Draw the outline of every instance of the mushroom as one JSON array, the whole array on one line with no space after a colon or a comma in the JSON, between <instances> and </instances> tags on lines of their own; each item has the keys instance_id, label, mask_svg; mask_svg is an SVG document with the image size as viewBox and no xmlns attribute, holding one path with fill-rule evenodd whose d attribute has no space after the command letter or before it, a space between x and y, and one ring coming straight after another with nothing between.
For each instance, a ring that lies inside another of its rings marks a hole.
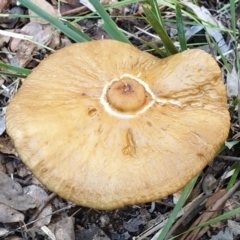
<instances>
[{"instance_id":1,"label":"mushroom","mask_svg":"<svg viewBox=\"0 0 240 240\"><path fill-rule=\"evenodd\" d=\"M214 59L202 50L188 50L163 59L159 59L128 44L112 40L100 40L83 43L75 43L56 52L41 62L27 78L20 89L9 104L6 115L6 128L22 160L39 180L49 189L62 197L79 205L105 210L115 209L123 206L153 201L167 196L181 189L209 163L224 142L228 135L230 123L224 84L222 83L220 70Z\"/></svg>"}]
</instances>

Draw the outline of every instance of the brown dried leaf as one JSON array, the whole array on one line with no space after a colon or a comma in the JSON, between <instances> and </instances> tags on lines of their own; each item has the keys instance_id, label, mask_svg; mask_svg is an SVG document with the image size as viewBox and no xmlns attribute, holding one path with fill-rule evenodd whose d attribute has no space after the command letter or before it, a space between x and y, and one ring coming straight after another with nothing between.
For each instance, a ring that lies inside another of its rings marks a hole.
<instances>
[{"instance_id":1,"label":"brown dried leaf","mask_svg":"<svg viewBox=\"0 0 240 240\"><path fill-rule=\"evenodd\" d=\"M4 163L4 158L3 154L0 154L0 172L6 173L6 167Z\"/></svg>"},{"instance_id":2,"label":"brown dried leaf","mask_svg":"<svg viewBox=\"0 0 240 240\"><path fill-rule=\"evenodd\" d=\"M0 228L0 237L1 237L8 233L8 231L4 228Z\"/></svg>"},{"instance_id":3,"label":"brown dried leaf","mask_svg":"<svg viewBox=\"0 0 240 240\"><path fill-rule=\"evenodd\" d=\"M52 35L52 38L48 46L52 49L59 49L61 43L60 38L60 32L58 31L54 31Z\"/></svg>"},{"instance_id":4,"label":"brown dried leaf","mask_svg":"<svg viewBox=\"0 0 240 240\"><path fill-rule=\"evenodd\" d=\"M26 35L30 36L34 36L40 32L43 28L42 25L36 22L30 22L26 24L20 31L20 33ZM11 50L15 52L16 51L19 49L19 44L21 40L22 39L16 38L15 38L11 41L10 46Z\"/></svg>"},{"instance_id":5,"label":"brown dried leaf","mask_svg":"<svg viewBox=\"0 0 240 240\"><path fill-rule=\"evenodd\" d=\"M72 217L67 217L56 223L55 228L55 233L56 239L61 240L74 240L75 238L74 225L75 219Z\"/></svg>"},{"instance_id":6,"label":"brown dried leaf","mask_svg":"<svg viewBox=\"0 0 240 240\"><path fill-rule=\"evenodd\" d=\"M123 223L124 228L129 232L138 232L139 230L139 226L141 225L145 225L148 221L148 220L150 217L150 215L148 211L144 209L141 209L140 213L136 218L132 218L128 221Z\"/></svg>"},{"instance_id":7,"label":"brown dried leaf","mask_svg":"<svg viewBox=\"0 0 240 240\"><path fill-rule=\"evenodd\" d=\"M205 206L206 206L207 209L209 209L220 199L226 194L226 190L224 189L221 190L215 193L211 196L209 198Z\"/></svg>"},{"instance_id":8,"label":"brown dried leaf","mask_svg":"<svg viewBox=\"0 0 240 240\"><path fill-rule=\"evenodd\" d=\"M18 155L14 147L13 143L10 138L6 137L0 137L0 152L7 154L14 154L15 156L19 156Z\"/></svg>"},{"instance_id":9,"label":"brown dried leaf","mask_svg":"<svg viewBox=\"0 0 240 240\"><path fill-rule=\"evenodd\" d=\"M10 38L10 36L8 36L0 35L0 48L2 48L5 44L9 42ZM6 30L9 31L11 30Z\"/></svg>"},{"instance_id":10,"label":"brown dried leaf","mask_svg":"<svg viewBox=\"0 0 240 240\"><path fill-rule=\"evenodd\" d=\"M21 213L12 208L11 208L6 205L2 203L0 203L0 222L5 223L9 223L23 221L24 219L24 215Z\"/></svg>"},{"instance_id":11,"label":"brown dried leaf","mask_svg":"<svg viewBox=\"0 0 240 240\"><path fill-rule=\"evenodd\" d=\"M35 185L31 185L24 188L25 192L34 199L38 207L48 196L47 193L40 187ZM34 226L39 227L41 227L49 224L51 220L52 208L50 204L48 204L38 216L39 220L34 223Z\"/></svg>"},{"instance_id":12,"label":"brown dried leaf","mask_svg":"<svg viewBox=\"0 0 240 240\"><path fill-rule=\"evenodd\" d=\"M4 9L10 2L10 0L1 0L0 3L0 13L2 13Z\"/></svg>"},{"instance_id":13,"label":"brown dried leaf","mask_svg":"<svg viewBox=\"0 0 240 240\"><path fill-rule=\"evenodd\" d=\"M49 44L52 40L53 37L58 38L60 37L60 35L58 31L56 32L54 32L55 28L52 25L48 24L49 25L44 25L43 30L38 33L34 36L34 41L35 41L43 45L49 45ZM40 45L38 45L38 49L40 49L43 47Z\"/></svg>"},{"instance_id":14,"label":"brown dried leaf","mask_svg":"<svg viewBox=\"0 0 240 240\"><path fill-rule=\"evenodd\" d=\"M44 0L32 0L32 2L40 8L44 10L46 12L52 16L58 16L57 12L53 7L53 6L46 1ZM33 22L37 22L43 24L48 24L48 22L41 18L37 18L33 17L35 18L30 18L30 21ZM29 15L36 16L36 14L29 9Z\"/></svg>"},{"instance_id":15,"label":"brown dried leaf","mask_svg":"<svg viewBox=\"0 0 240 240\"><path fill-rule=\"evenodd\" d=\"M45 25L43 29L40 31L36 32L36 33L33 37L33 39L34 41L39 43L39 45L35 43L29 41L23 40L22 39L18 45L17 50L16 59L18 63L18 66L23 67L27 66L30 61L32 60L32 56L34 53L34 51L36 51L39 49L43 48L42 45L47 45L51 42L52 38L53 27L52 26L48 24L49 25Z\"/></svg>"},{"instance_id":16,"label":"brown dried leaf","mask_svg":"<svg viewBox=\"0 0 240 240\"><path fill-rule=\"evenodd\" d=\"M229 228L226 228L224 231L222 230L217 233L217 234L212 236L210 240L231 240L235 239L233 237L233 235Z\"/></svg>"},{"instance_id":17,"label":"brown dried leaf","mask_svg":"<svg viewBox=\"0 0 240 240\"><path fill-rule=\"evenodd\" d=\"M216 183L216 179L212 174L208 174L208 176L207 174L203 180L202 185L203 192L207 195L210 195L213 191L216 186L214 185L217 185L213 183Z\"/></svg>"},{"instance_id":18,"label":"brown dried leaf","mask_svg":"<svg viewBox=\"0 0 240 240\"><path fill-rule=\"evenodd\" d=\"M16 59L18 63L18 66L22 67L26 67L28 63L32 60L32 53L37 49L37 45L36 44L29 41L23 40L21 40L18 46L18 50L16 54Z\"/></svg>"},{"instance_id":19,"label":"brown dried leaf","mask_svg":"<svg viewBox=\"0 0 240 240\"><path fill-rule=\"evenodd\" d=\"M228 226L231 232L235 235L239 235L240 237L240 223L237 222L232 220L228 220Z\"/></svg>"},{"instance_id":20,"label":"brown dried leaf","mask_svg":"<svg viewBox=\"0 0 240 240\"><path fill-rule=\"evenodd\" d=\"M5 174L1 172L0 173L0 190L1 188L0 195L0 203L3 203L8 206L12 208L17 210L24 211L36 207L36 203L32 197L25 194L24 193L22 188L21 185L13 180Z\"/></svg>"},{"instance_id":21,"label":"brown dried leaf","mask_svg":"<svg viewBox=\"0 0 240 240\"><path fill-rule=\"evenodd\" d=\"M63 2L70 5L76 6L80 6L79 1L80 0L63 0L60 2Z\"/></svg>"},{"instance_id":22,"label":"brown dried leaf","mask_svg":"<svg viewBox=\"0 0 240 240\"><path fill-rule=\"evenodd\" d=\"M80 231L77 231L76 235L76 239L93 240L110 240L110 239L99 227L94 224L92 224L88 229L84 229Z\"/></svg>"}]
</instances>

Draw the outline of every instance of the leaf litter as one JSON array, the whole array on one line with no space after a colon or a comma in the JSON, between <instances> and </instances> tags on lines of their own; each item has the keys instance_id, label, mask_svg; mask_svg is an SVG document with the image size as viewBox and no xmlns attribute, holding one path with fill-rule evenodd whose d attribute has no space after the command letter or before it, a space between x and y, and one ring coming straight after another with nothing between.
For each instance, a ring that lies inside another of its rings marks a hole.
<instances>
[{"instance_id":1,"label":"leaf litter","mask_svg":"<svg viewBox=\"0 0 240 240\"><path fill-rule=\"evenodd\" d=\"M164 226L175 203L172 196L155 202L134 206L130 206L112 211L99 211L78 206L49 193L31 174L27 168L22 164L11 142L5 134L4 122L1 123L0 153L0 239L10 236L20 239L76 239L93 240L104 239L118 240L133 239L137 240L146 239L157 239L159 230ZM21 14L25 13L26 9L16 4L14 0L0 1L0 26L4 30L0 30L1 61L17 66L33 69L38 63L52 52L65 46L71 44L71 40L62 35L58 31L43 20L37 17L31 17L30 21L17 17L9 18L8 14L16 13ZM195 187L182 211L178 214L178 219L173 226L169 234L178 233L207 220L212 217L239 207L239 195L237 191L231 195L225 192L225 178L220 177L228 173L234 165L218 156L199 176L199 182ZM109 13L114 17L116 23L129 34L131 42L143 50L148 50L148 46L142 43L139 39L155 43L161 47L161 41L145 21L139 17L143 12L142 7L144 3L140 2L109 9ZM201 40L197 35L204 30L215 39L224 53L229 51L230 44L229 35L222 33L218 28L224 26L229 18L222 14L216 15L216 10L212 11L213 6L217 10L217 4L209 6L205 0L200 7L184 1L186 5L192 9L199 18L216 26L214 29L207 25L194 26L186 24L185 31L189 44ZM221 224L211 225L189 235L183 235L181 239L235 239L239 232L240 216L235 216ZM61 1L60 7L57 1L34 0L33 2L53 16L80 15L89 13L93 10L87 1L69 0ZM90 18L77 21L76 26L94 39L108 38L107 33L102 29L100 20ZM0 85L3 89L0 96L1 108L5 108L13 93L17 91L19 84L12 85L15 79L3 76ZM238 80L234 64L231 73L223 69L229 99L237 95L236 86ZM166 28L172 39L176 39L176 24L171 21L166 21ZM239 147L234 142L233 147L225 150L225 158L239 155ZM169 18L174 17L173 9L159 3L163 16ZM238 138L239 125L236 121L236 117L233 113L232 133ZM203 43L199 47L211 52L211 48ZM108 4L113 1L102 1L102 4ZM11 91L5 92L11 85ZM35 15L30 10L29 15ZM233 55L226 55L228 59Z\"/></svg>"}]
</instances>

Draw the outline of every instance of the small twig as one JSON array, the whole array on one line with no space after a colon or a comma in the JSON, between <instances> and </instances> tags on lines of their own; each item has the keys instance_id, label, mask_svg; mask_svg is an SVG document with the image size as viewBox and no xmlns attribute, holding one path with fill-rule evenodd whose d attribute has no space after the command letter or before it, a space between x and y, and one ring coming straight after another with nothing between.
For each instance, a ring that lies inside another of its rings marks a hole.
<instances>
[{"instance_id":1,"label":"small twig","mask_svg":"<svg viewBox=\"0 0 240 240\"><path fill-rule=\"evenodd\" d=\"M175 204L170 202L165 202L161 200L159 200L155 201L155 202L164 206L174 208L175 206Z\"/></svg>"},{"instance_id":2,"label":"small twig","mask_svg":"<svg viewBox=\"0 0 240 240\"><path fill-rule=\"evenodd\" d=\"M234 161L240 161L240 157L227 156L219 155L216 157L223 159L223 160Z\"/></svg>"},{"instance_id":3,"label":"small twig","mask_svg":"<svg viewBox=\"0 0 240 240\"><path fill-rule=\"evenodd\" d=\"M196 226L198 224L204 223L206 221L216 216L216 213L224 204L231 196L240 186L240 181L239 181L227 192L218 200L216 202L212 207L205 212L194 222L192 226ZM207 226L201 229L197 229L192 232L184 234L181 238L180 240L184 240L197 239L201 237L202 235L206 233L209 228L209 226ZM196 223L197 221L197 224Z\"/></svg>"},{"instance_id":4,"label":"small twig","mask_svg":"<svg viewBox=\"0 0 240 240\"><path fill-rule=\"evenodd\" d=\"M71 216L72 217L74 217L78 212L82 210L81 206L79 209L74 212Z\"/></svg>"},{"instance_id":5,"label":"small twig","mask_svg":"<svg viewBox=\"0 0 240 240\"><path fill-rule=\"evenodd\" d=\"M43 219L47 217L63 211L71 208L76 205L74 204L70 204L72 205L69 205L53 212L52 213L38 219L36 220L40 220ZM21 229L21 227L19 227L15 229L8 232L2 236L0 236L0 240L4 240L8 235L12 234L16 231L22 230ZM31 222L28 222L26 225L25 223L25 227L27 227L35 222L35 220Z\"/></svg>"},{"instance_id":6,"label":"small twig","mask_svg":"<svg viewBox=\"0 0 240 240\"><path fill-rule=\"evenodd\" d=\"M32 180L32 176L30 175L24 180L20 179L15 177L14 180L22 185L29 185L30 181Z\"/></svg>"},{"instance_id":7,"label":"small twig","mask_svg":"<svg viewBox=\"0 0 240 240\"><path fill-rule=\"evenodd\" d=\"M168 233L165 238L166 239L168 239L172 234L183 222L188 216L189 218L189 215L193 213L194 210L198 207L203 204L208 196L207 195L203 195L202 197L198 199L194 202L193 203L191 206L184 214L181 218L177 220Z\"/></svg>"},{"instance_id":8,"label":"small twig","mask_svg":"<svg viewBox=\"0 0 240 240\"><path fill-rule=\"evenodd\" d=\"M49 195L40 205L36 210L35 212L29 220L29 222L27 223L34 221L39 215L42 211L49 203L51 201L57 196L55 193L53 193Z\"/></svg>"},{"instance_id":9,"label":"small twig","mask_svg":"<svg viewBox=\"0 0 240 240\"><path fill-rule=\"evenodd\" d=\"M89 12L89 9L87 7L83 6L79 7L78 7L74 9L63 12L61 15L64 16L76 15L81 13L85 13Z\"/></svg>"}]
</instances>

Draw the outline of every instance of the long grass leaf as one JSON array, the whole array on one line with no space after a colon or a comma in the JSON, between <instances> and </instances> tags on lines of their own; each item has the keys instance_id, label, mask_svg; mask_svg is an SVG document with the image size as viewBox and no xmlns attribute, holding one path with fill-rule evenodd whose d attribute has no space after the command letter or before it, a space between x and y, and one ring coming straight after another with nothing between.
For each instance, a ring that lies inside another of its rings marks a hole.
<instances>
[{"instance_id":1,"label":"long grass leaf","mask_svg":"<svg viewBox=\"0 0 240 240\"><path fill-rule=\"evenodd\" d=\"M161 24L156 17L152 11L149 7L143 7L144 12L146 17L146 19L156 32L162 41L168 55L170 55L178 53L178 51L174 44L173 45L172 41L164 29Z\"/></svg>"},{"instance_id":2,"label":"long grass leaf","mask_svg":"<svg viewBox=\"0 0 240 240\"><path fill-rule=\"evenodd\" d=\"M235 183L240 171L240 165L238 162L235 167L235 168L234 172L229 181L226 189L229 190L232 188Z\"/></svg>"},{"instance_id":3,"label":"long grass leaf","mask_svg":"<svg viewBox=\"0 0 240 240\"><path fill-rule=\"evenodd\" d=\"M153 11L153 13L156 17L157 18L159 23L161 23L162 26L165 31L166 31L165 25L161 14L160 10L158 6L158 4L156 0L145 0L146 3L150 6L152 11Z\"/></svg>"},{"instance_id":4,"label":"long grass leaf","mask_svg":"<svg viewBox=\"0 0 240 240\"><path fill-rule=\"evenodd\" d=\"M129 36L138 40L143 44L147 45L148 46L154 50L163 58L167 57L167 55L164 51L159 48L154 44L148 41L146 41L140 38L133 34L127 32L125 33L130 35ZM139 28L137 27L136 27L137 29ZM125 32L124 29L123 31Z\"/></svg>"},{"instance_id":5,"label":"long grass leaf","mask_svg":"<svg viewBox=\"0 0 240 240\"><path fill-rule=\"evenodd\" d=\"M183 51L187 49L187 45L185 35L184 29L184 25L183 21L181 8L179 4L176 4L176 22L178 34L178 37L181 49Z\"/></svg>"},{"instance_id":6,"label":"long grass leaf","mask_svg":"<svg viewBox=\"0 0 240 240\"><path fill-rule=\"evenodd\" d=\"M231 23L233 31L233 35L235 48L236 49L235 52L236 60L235 62L236 66L236 70L238 74L238 77L240 77L240 71L239 54L237 49L238 43L237 37L236 22L235 4L235 2L234 0L230 0L230 5ZM238 119L240 122L240 80L238 80Z\"/></svg>"},{"instance_id":7,"label":"long grass leaf","mask_svg":"<svg viewBox=\"0 0 240 240\"><path fill-rule=\"evenodd\" d=\"M19 67L14 66L7 64L4 63L0 61L0 68L8 69L9 70L13 72L17 72L15 73L20 74L27 75L31 73L31 70Z\"/></svg>"},{"instance_id":8,"label":"long grass leaf","mask_svg":"<svg viewBox=\"0 0 240 240\"><path fill-rule=\"evenodd\" d=\"M89 37L89 36L85 34L80 30L76 27L70 22L66 20L61 18L63 23L64 24L70 29L72 30L80 36L85 39L89 41L93 40Z\"/></svg>"},{"instance_id":9,"label":"long grass leaf","mask_svg":"<svg viewBox=\"0 0 240 240\"><path fill-rule=\"evenodd\" d=\"M104 30L108 33L110 37L116 40L127 43L131 43L130 42L126 36L120 31L115 23L103 7L100 3L99 0L89 0L89 1L94 7L97 12L101 18L102 18L103 22L102 26Z\"/></svg>"},{"instance_id":10,"label":"long grass leaf","mask_svg":"<svg viewBox=\"0 0 240 240\"><path fill-rule=\"evenodd\" d=\"M58 19L54 17L47 13L43 10L30 1L28 0L20 0L18 1L26 7L30 9L39 16L54 26L69 37L70 38L76 42L80 42L89 41L89 37L84 35L80 35L65 25ZM84 36L86 37L83 37Z\"/></svg>"},{"instance_id":11,"label":"long grass leaf","mask_svg":"<svg viewBox=\"0 0 240 240\"><path fill-rule=\"evenodd\" d=\"M230 219L231 217L236 215L240 213L240 207L238 208L236 208L215 218L214 218L203 223L198 225L198 226L191 228L184 232L180 234L169 239L170 240L174 240L172 239L178 238L182 235L188 232L194 231L195 230L199 228L205 227L215 223L219 222L223 220Z\"/></svg>"},{"instance_id":12,"label":"long grass leaf","mask_svg":"<svg viewBox=\"0 0 240 240\"><path fill-rule=\"evenodd\" d=\"M12 73L8 72L0 71L0 75L3 75L16 78L25 78L28 76L26 75L19 74L15 73Z\"/></svg>"},{"instance_id":13,"label":"long grass leaf","mask_svg":"<svg viewBox=\"0 0 240 240\"><path fill-rule=\"evenodd\" d=\"M164 239L168 232L175 220L177 216L177 215L181 209L186 200L189 195L189 194L194 186L197 180L198 176L196 176L187 184L182 193L180 198L174 208L170 215L168 220L164 227L163 228L157 240L164 240Z\"/></svg>"}]
</instances>

